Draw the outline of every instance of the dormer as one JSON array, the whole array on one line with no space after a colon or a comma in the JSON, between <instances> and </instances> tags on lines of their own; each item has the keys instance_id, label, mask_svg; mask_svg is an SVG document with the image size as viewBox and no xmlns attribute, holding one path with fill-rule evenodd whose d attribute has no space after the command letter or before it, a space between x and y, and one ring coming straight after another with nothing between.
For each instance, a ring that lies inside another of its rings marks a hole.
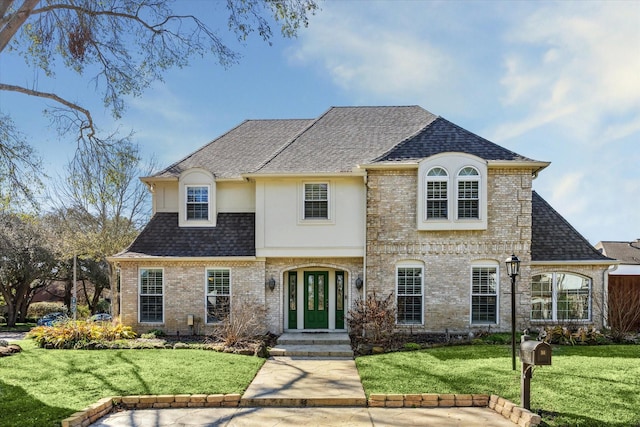
<instances>
[{"instance_id":1,"label":"dormer","mask_svg":"<svg viewBox=\"0 0 640 427\"><path fill-rule=\"evenodd\" d=\"M418 230L487 230L487 163L479 157L465 153L447 152L428 157L421 161L418 168L417 223Z\"/></svg>"},{"instance_id":2,"label":"dormer","mask_svg":"<svg viewBox=\"0 0 640 427\"><path fill-rule=\"evenodd\" d=\"M216 226L217 211L216 208L216 185L214 176L209 172L200 168L194 168L184 171L179 178L179 227L212 227Z\"/></svg>"}]
</instances>

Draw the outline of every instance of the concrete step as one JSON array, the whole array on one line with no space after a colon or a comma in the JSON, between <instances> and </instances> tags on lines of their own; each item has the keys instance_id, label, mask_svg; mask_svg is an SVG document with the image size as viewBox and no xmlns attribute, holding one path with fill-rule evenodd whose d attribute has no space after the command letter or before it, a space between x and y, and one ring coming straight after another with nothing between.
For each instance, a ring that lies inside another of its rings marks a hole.
<instances>
[{"instance_id":1,"label":"concrete step","mask_svg":"<svg viewBox=\"0 0 640 427\"><path fill-rule=\"evenodd\" d=\"M270 349L270 356L303 357L332 357L353 358L353 352L350 345L341 344L331 345L316 345L312 344L308 345L302 344L288 344L284 345L278 345L275 347Z\"/></svg>"},{"instance_id":2,"label":"concrete step","mask_svg":"<svg viewBox=\"0 0 640 427\"><path fill-rule=\"evenodd\" d=\"M348 334L331 332L328 333L292 332L281 335L278 339L276 346L270 350L270 356L300 357L335 358L353 358L353 352Z\"/></svg>"},{"instance_id":3,"label":"concrete step","mask_svg":"<svg viewBox=\"0 0 640 427\"><path fill-rule=\"evenodd\" d=\"M351 341L347 333L284 333L278 338L277 343L280 345L350 345Z\"/></svg>"}]
</instances>

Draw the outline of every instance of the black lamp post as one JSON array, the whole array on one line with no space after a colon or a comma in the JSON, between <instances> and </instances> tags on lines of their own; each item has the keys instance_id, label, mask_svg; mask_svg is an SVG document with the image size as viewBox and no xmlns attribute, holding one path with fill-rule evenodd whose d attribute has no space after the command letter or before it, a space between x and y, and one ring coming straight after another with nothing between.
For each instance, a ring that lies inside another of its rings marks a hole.
<instances>
[{"instance_id":1,"label":"black lamp post","mask_svg":"<svg viewBox=\"0 0 640 427\"><path fill-rule=\"evenodd\" d=\"M517 256L513 255L506 259L507 273L511 278L511 327L512 355L512 369L516 371L516 363L515 359L516 349L515 334L516 312L516 300L515 285L516 277L519 273L520 261Z\"/></svg>"}]
</instances>

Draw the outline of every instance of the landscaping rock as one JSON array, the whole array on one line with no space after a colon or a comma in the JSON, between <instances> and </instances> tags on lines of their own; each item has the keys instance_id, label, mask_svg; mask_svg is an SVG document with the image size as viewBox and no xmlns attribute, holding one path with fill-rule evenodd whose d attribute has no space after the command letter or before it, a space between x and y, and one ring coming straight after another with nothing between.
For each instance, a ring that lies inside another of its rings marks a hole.
<instances>
[{"instance_id":1,"label":"landscaping rock","mask_svg":"<svg viewBox=\"0 0 640 427\"><path fill-rule=\"evenodd\" d=\"M20 346L16 344L9 344L11 345L4 346L0 346L0 357L10 356L11 355L21 352L22 350Z\"/></svg>"}]
</instances>

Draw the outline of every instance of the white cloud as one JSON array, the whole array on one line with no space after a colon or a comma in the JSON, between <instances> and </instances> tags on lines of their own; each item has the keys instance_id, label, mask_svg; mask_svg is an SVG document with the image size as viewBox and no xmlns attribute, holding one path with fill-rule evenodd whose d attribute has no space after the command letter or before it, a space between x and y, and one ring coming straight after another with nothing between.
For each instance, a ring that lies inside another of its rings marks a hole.
<instances>
[{"instance_id":1,"label":"white cloud","mask_svg":"<svg viewBox=\"0 0 640 427\"><path fill-rule=\"evenodd\" d=\"M610 115L640 108L640 26L638 20L640 9L640 2L594 2L572 3L555 3L539 9L521 22L516 22L507 34L507 41L511 45L504 57L505 74L501 81L505 89L503 101L506 106L517 105L529 110L522 118L501 125L498 134L505 137L514 137L545 123L540 117L550 118L578 140L601 144L627 134L640 126L640 117L635 115L614 124L608 121Z\"/></svg>"},{"instance_id":2,"label":"white cloud","mask_svg":"<svg viewBox=\"0 0 640 427\"><path fill-rule=\"evenodd\" d=\"M450 56L415 31L416 27L410 25L410 30L406 28L408 16L392 8L383 9L375 8L369 10L360 8L359 13L355 13L354 3L346 3L346 7L351 13L346 12L342 4L332 3L327 5L301 37L301 42L290 54L290 59L306 64L319 64L322 70L326 71L335 84L349 92L379 95L394 99L402 99L442 84L453 72ZM384 21L384 26L378 24Z\"/></svg>"}]
</instances>

